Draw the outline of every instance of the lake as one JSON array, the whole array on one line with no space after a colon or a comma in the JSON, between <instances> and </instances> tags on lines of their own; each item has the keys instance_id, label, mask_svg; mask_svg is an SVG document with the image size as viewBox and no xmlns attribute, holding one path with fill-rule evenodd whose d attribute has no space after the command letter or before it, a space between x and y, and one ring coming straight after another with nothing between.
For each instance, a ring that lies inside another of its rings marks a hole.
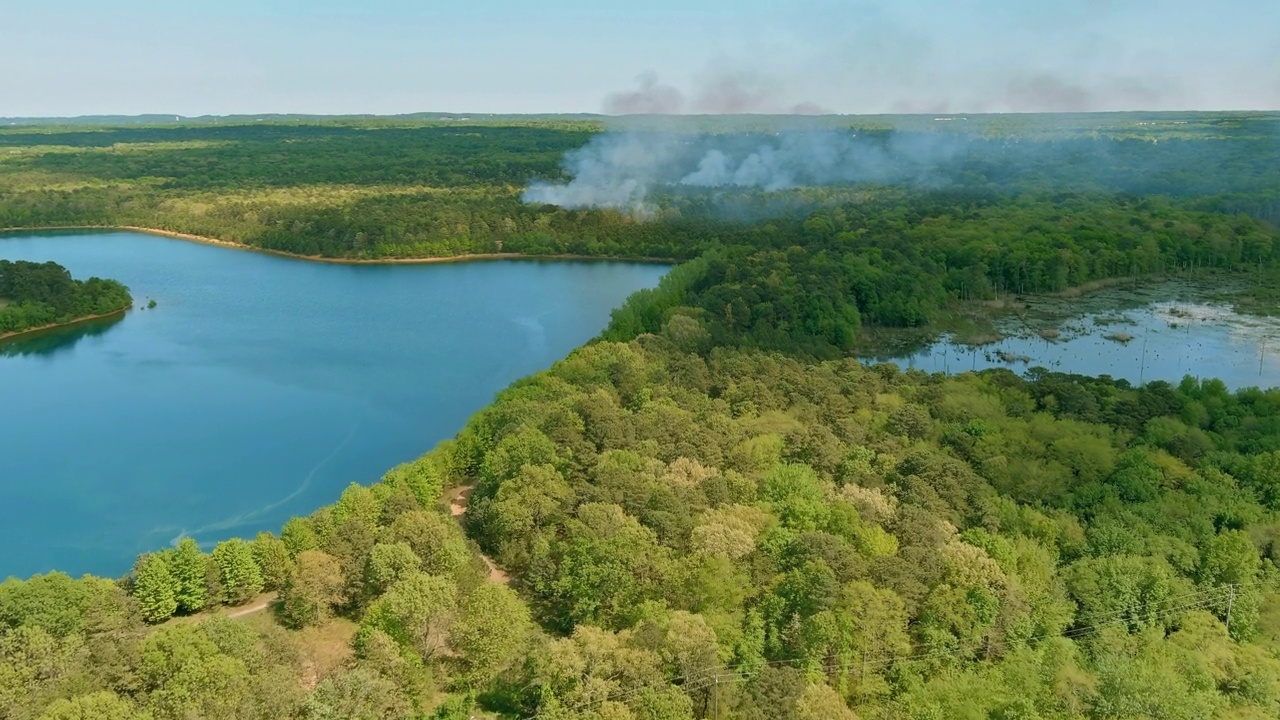
<instances>
[{"instance_id":1,"label":"lake","mask_svg":"<svg viewBox=\"0 0 1280 720\"><path fill-rule=\"evenodd\" d=\"M137 308L122 318L0 344L0 579L56 569L116 576L127 571L138 553L163 547L188 534L207 547L223 538L279 529L285 520L332 502L350 482L371 483L394 465L417 457L457 431L501 389L520 377L542 370L604 329L611 310L637 289L656 286L666 266L618 262L502 261L408 265L346 265L309 262L134 233L66 231L28 235L0 234L0 259L59 262L80 279L93 275L117 279L130 287Z\"/></svg>"}]
</instances>

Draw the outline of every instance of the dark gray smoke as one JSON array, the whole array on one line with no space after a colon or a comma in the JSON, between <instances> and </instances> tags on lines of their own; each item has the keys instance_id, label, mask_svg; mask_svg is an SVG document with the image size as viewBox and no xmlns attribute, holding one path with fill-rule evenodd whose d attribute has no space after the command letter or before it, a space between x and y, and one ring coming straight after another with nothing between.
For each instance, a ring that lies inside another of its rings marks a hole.
<instances>
[{"instance_id":1,"label":"dark gray smoke","mask_svg":"<svg viewBox=\"0 0 1280 720\"><path fill-rule=\"evenodd\" d=\"M683 112L685 105L684 95L674 87L660 82L654 73L646 73L638 79L639 84L638 89L614 93L606 97L603 104L604 113L612 115L645 114L677 114Z\"/></svg>"},{"instance_id":2,"label":"dark gray smoke","mask_svg":"<svg viewBox=\"0 0 1280 720\"><path fill-rule=\"evenodd\" d=\"M639 76L636 89L612 93L605 98L602 108L605 114L613 115L740 114L794 114L807 115L826 114L828 110L812 102L789 103L784 97L780 83L764 75L745 71L713 73L700 79L692 95L688 96L674 86L661 82L655 73L650 72Z\"/></svg>"},{"instance_id":3,"label":"dark gray smoke","mask_svg":"<svg viewBox=\"0 0 1280 720\"><path fill-rule=\"evenodd\" d=\"M964 140L956 136L939 134L891 135L886 138L873 138L843 131L809 130L769 134L703 135L650 132L611 132L596 136L586 145L565 155L564 167L569 180L564 182L534 181L523 193L524 202L551 204L570 209L591 208L614 208L642 216L654 210L649 200L656 188L753 189L769 192L793 188L864 183L895 183L928 184L939 181L932 171L962 149Z\"/></svg>"}]
</instances>

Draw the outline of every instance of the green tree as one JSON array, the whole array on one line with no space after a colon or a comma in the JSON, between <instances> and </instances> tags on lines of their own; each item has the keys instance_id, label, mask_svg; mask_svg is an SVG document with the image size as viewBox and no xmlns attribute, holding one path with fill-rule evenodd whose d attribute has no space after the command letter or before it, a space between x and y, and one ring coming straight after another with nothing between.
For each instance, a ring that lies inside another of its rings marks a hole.
<instances>
[{"instance_id":1,"label":"green tree","mask_svg":"<svg viewBox=\"0 0 1280 720\"><path fill-rule=\"evenodd\" d=\"M394 583L368 610L362 623L362 629L375 629L383 632L424 659L428 659L444 646L445 630L456 606L457 585L448 578L414 571Z\"/></svg>"},{"instance_id":2,"label":"green tree","mask_svg":"<svg viewBox=\"0 0 1280 720\"><path fill-rule=\"evenodd\" d=\"M370 554L365 571L367 590L371 595L378 595L386 591L388 587L421 568L423 563L406 542L376 544Z\"/></svg>"},{"instance_id":3,"label":"green tree","mask_svg":"<svg viewBox=\"0 0 1280 720\"><path fill-rule=\"evenodd\" d=\"M322 681L308 697L304 706L304 717L308 720L398 720L408 716L411 707L392 682L361 669L356 669L339 673Z\"/></svg>"},{"instance_id":4,"label":"green tree","mask_svg":"<svg viewBox=\"0 0 1280 720\"><path fill-rule=\"evenodd\" d=\"M178 584L171 573L167 562L161 553L140 556L133 573L133 595L140 605L143 617L147 622L154 623L162 622L172 616L178 608Z\"/></svg>"},{"instance_id":5,"label":"green tree","mask_svg":"<svg viewBox=\"0 0 1280 720\"><path fill-rule=\"evenodd\" d=\"M175 583L175 596L180 612L192 613L204 608L206 601L206 557L192 537L183 537L175 548L167 557L168 567Z\"/></svg>"},{"instance_id":6,"label":"green tree","mask_svg":"<svg viewBox=\"0 0 1280 720\"><path fill-rule=\"evenodd\" d=\"M262 573L255 560L250 544L238 538L218 543L211 556L217 569L225 600L230 604L241 604L252 598L263 590L264 584Z\"/></svg>"},{"instance_id":7,"label":"green tree","mask_svg":"<svg viewBox=\"0 0 1280 720\"><path fill-rule=\"evenodd\" d=\"M295 572L295 564L292 554L284 541L268 532L261 532L251 542L253 556L262 573L264 590L281 590Z\"/></svg>"},{"instance_id":8,"label":"green tree","mask_svg":"<svg viewBox=\"0 0 1280 720\"><path fill-rule=\"evenodd\" d=\"M297 569L281 591L282 616L287 625L297 628L320 623L330 615L334 606L341 601L344 581L340 564L337 559L319 550L306 550L297 557Z\"/></svg>"},{"instance_id":9,"label":"green tree","mask_svg":"<svg viewBox=\"0 0 1280 720\"><path fill-rule=\"evenodd\" d=\"M483 686L494 679L514 662L524 648L528 635L532 629L529 610L513 591L501 585L486 582L462 601L458 615L450 630L449 645L459 654L463 682L473 687Z\"/></svg>"},{"instance_id":10,"label":"green tree","mask_svg":"<svg viewBox=\"0 0 1280 720\"><path fill-rule=\"evenodd\" d=\"M857 720L857 716L844 702L836 691L826 684L818 683L812 683L807 685L797 702L795 716L799 720Z\"/></svg>"},{"instance_id":11,"label":"green tree","mask_svg":"<svg viewBox=\"0 0 1280 720\"><path fill-rule=\"evenodd\" d=\"M110 691L101 691L66 699L57 700L50 704L40 716L38 720L144 720L148 717L142 713L129 701Z\"/></svg>"}]
</instances>

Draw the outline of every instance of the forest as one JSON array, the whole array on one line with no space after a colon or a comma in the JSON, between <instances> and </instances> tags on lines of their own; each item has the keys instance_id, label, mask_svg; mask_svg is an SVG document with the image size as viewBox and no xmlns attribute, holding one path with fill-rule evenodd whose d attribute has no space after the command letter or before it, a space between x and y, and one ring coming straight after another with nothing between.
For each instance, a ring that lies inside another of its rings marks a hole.
<instances>
[{"instance_id":1,"label":"forest","mask_svg":"<svg viewBox=\"0 0 1280 720\"><path fill-rule=\"evenodd\" d=\"M0 719L29 720L540 718L555 720L1089 719L1250 720L1280 713L1280 389L1230 389L1208 377L1142 384L1036 370L930 375L851 357L866 328L923 326L956 304L1063 289L1105 279L1234 272L1265 287L1280 273L1275 115L1155 115L989 118L974 126L937 186L865 183L779 190L656 188L657 215L523 203L520 192L534 177L566 181L560 158L603 130L595 121L296 120L224 126L25 127L0 131L0 225L133 225L202 234L293 254L356 258L503 252L677 259L659 287L632 295L599 338L501 393L449 441L279 530L202 548L189 538L145 555L120 580L52 574L0 582ZM939 132L924 119L857 118L869 138ZM775 119L687 120L698 133L771 133Z\"/></svg>"},{"instance_id":2,"label":"forest","mask_svg":"<svg viewBox=\"0 0 1280 720\"><path fill-rule=\"evenodd\" d=\"M132 299L127 288L118 282L94 277L82 281L74 279L65 268L53 262L39 263L24 261L13 262L0 259L0 336L46 326L71 322L81 318L118 312L131 307Z\"/></svg>"},{"instance_id":3,"label":"forest","mask_svg":"<svg viewBox=\"0 0 1280 720\"><path fill-rule=\"evenodd\" d=\"M480 715L551 718L1265 718L1280 709L1280 574L1280 391L1228 390L1212 380L1133 387L1124 382L1039 372L1024 380L1005 370L948 377L714 345L695 308L680 308L660 329L625 342L598 341L505 391L454 439L368 487L353 485L331 506L250 540L227 540L206 554L190 540L142 558L122 582L53 574L0 583L0 713L13 718L462 718ZM309 631L347 626L350 657L318 677L305 649ZM244 603L266 589L280 598L265 625L199 612ZM475 485L464 533L442 506L444 488ZM510 576L505 584L486 572L477 545Z\"/></svg>"}]
</instances>

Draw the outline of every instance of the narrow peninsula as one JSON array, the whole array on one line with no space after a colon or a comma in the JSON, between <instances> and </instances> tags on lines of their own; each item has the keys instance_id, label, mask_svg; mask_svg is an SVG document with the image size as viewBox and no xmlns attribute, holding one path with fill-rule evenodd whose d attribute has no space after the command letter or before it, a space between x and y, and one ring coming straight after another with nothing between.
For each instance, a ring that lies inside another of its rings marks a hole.
<instances>
[{"instance_id":1,"label":"narrow peninsula","mask_svg":"<svg viewBox=\"0 0 1280 720\"><path fill-rule=\"evenodd\" d=\"M127 287L115 280L92 277L86 280L75 280L67 269L56 263L0 260L0 342L25 334L121 313L132 306L132 298Z\"/></svg>"}]
</instances>

